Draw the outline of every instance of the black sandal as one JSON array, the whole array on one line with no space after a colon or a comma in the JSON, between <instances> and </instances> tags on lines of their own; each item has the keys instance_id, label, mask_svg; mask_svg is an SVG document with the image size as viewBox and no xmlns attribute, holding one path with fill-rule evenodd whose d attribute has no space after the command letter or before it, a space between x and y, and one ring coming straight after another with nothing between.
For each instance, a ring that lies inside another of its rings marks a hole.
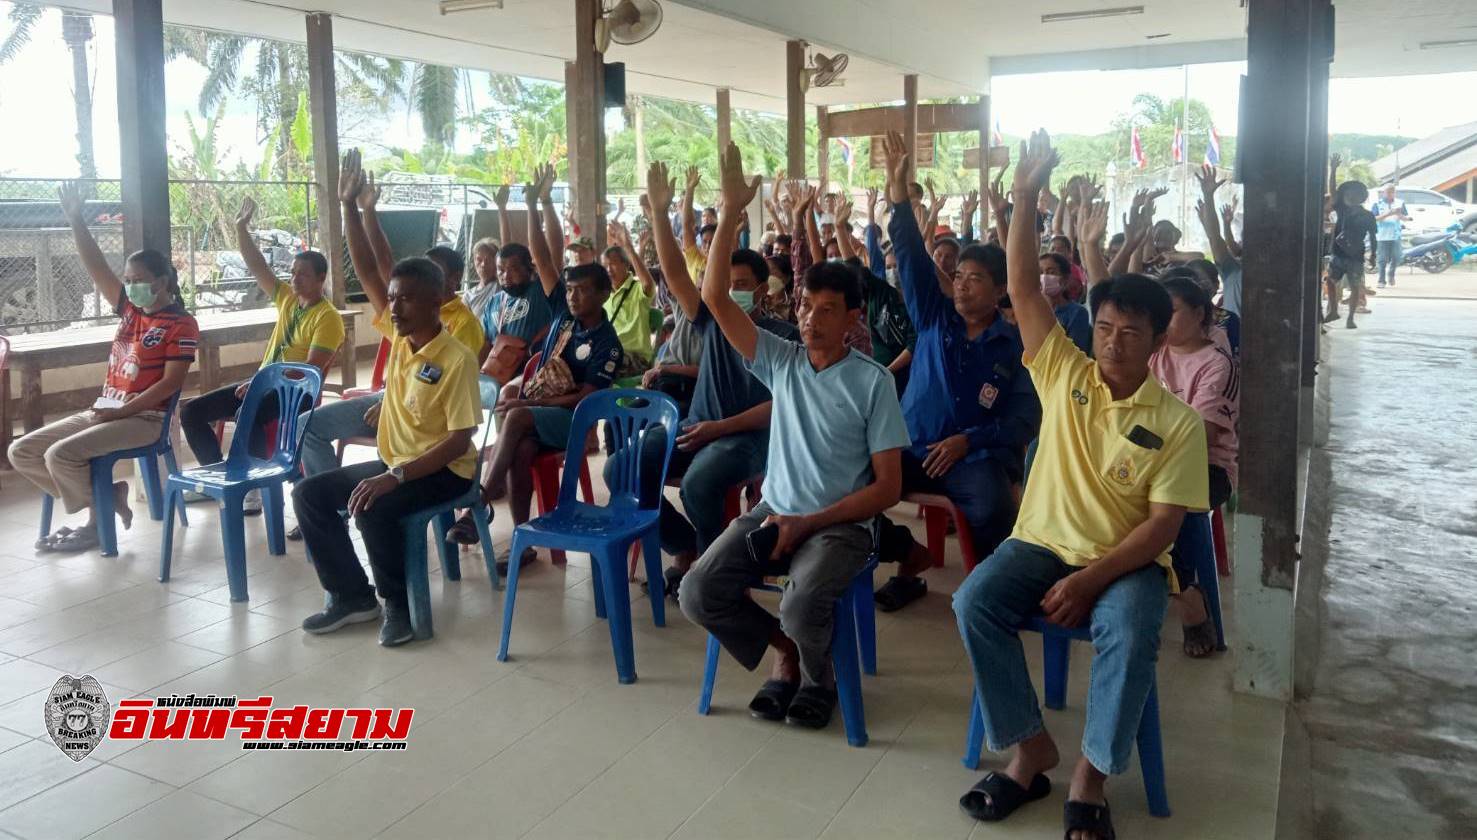
<instances>
[{"instance_id":1,"label":"black sandal","mask_svg":"<svg viewBox=\"0 0 1477 840\"><path fill-rule=\"evenodd\" d=\"M537 554L534 548L530 547L524 549L520 557L519 568L520 570L537 561ZM495 568L499 575L505 578L509 570L509 562L507 557L496 561Z\"/></svg>"},{"instance_id":2,"label":"black sandal","mask_svg":"<svg viewBox=\"0 0 1477 840\"><path fill-rule=\"evenodd\" d=\"M1037 774L1033 778L1029 789L1024 788L1004 773L991 772L986 775L959 799L959 805L965 813L980 821L997 822L1005 819L1023 805L1047 797L1051 790L1051 783L1045 775Z\"/></svg>"},{"instance_id":3,"label":"black sandal","mask_svg":"<svg viewBox=\"0 0 1477 840\"><path fill-rule=\"evenodd\" d=\"M837 701L836 691L818 686L807 686L800 689L791 703L785 717L786 724L819 730L828 726Z\"/></svg>"},{"instance_id":4,"label":"black sandal","mask_svg":"<svg viewBox=\"0 0 1477 840\"><path fill-rule=\"evenodd\" d=\"M1192 658L1207 658L1218 650L1216 633L1213 619L1208 618L1197 625L1182 625L1183 635L1183 649L1186 655Z\"/></svg>"},{"instance_id":5,"label":"black sandal","mask_svg":"<svg viewBox=\"0 0 1477 840\"><path fill-rule=\"evenodd\" d=\"M784 720L799 688L798 683L788 682L781 680L767 680L749 703L748 707L753 718L777 722Z\"/></svg>"},{"instance_id":6,"label":"black sandal","mask_svg":"<svg viewBox=\"0 0 1477 840\"><path fill-rule=\"evenodd\" d=\"M86 528L74 530L64 536L54 540L50 544L50 550L65 553L75 553L94 549L100 547L100 540L96 527L90 529Z\"/></svg>"},{"instance_id":7,"label":"black sandal","mask_svg":"<svg viewBox=\"0 0 1477 840\"><path fill-rule=\"evenodd\" d=\"M1066 800L1064 807L1064 840L1071 840L1072 832L1088 832L1094 834L1097 840L1116 840L1108 804L1097 805L1078 801Z\"/></svg>"},{"instance_id":8,"label":"black sandal","mask_svg":"<svg viewBox=\"0 0 1477 840\"><path fill-rule=\"evenodd\" d=\"M894 612L923 597L927 592L927 581L920 577L907 577L893 576L874 593L874 599L879 609L885 612Z\"/></svg>"},{"instance_id":9,"label":"black sandal","mask_svg":"<svg viewBox=\"0 0 1477 840\"><path fill-rule=\"evenodd\" d=\"M59 540L64 538L72 532L72 529L66 526L63 526L50 534L37 540L34 546L35 550L40 551L49 551L54 550L54 544Z\"/></svg>"},{"instance_id":10,"label":"black sandal","mask_svg":"<svg viewBox=\"0 0 1477 840\"><path fill-rule=\"evenodd\" d=\"M477 545L480 539L472 513L468 512L462 515L446 533L445 541L461 545Z\"/></svg>"}]
</instances>

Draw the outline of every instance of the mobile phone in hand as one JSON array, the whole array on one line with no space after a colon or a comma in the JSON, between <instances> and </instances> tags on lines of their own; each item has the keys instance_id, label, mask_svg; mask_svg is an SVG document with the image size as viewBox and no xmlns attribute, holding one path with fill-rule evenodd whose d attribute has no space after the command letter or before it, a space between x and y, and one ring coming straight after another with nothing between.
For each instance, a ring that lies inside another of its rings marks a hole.
<instances>
[{"instance_id":1,"label":"mobile phone in hand","mask_svg":"<svg viewBox=\"0 0 1477 840\"><path fill-rule=\"evenodd\" d=\"M779 528L778 524L768 524L749 532L746 538L749 553L752 561L757 565L770 565L772 555L778 542Z\"/></svg>"}]
</instances>

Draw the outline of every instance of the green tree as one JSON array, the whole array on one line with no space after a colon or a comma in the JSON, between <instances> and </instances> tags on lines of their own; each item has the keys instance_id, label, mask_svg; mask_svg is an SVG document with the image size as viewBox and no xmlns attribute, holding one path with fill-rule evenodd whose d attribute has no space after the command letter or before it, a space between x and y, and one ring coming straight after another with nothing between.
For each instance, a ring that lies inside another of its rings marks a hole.
<instances>
[{"instance_id":1,"label":"green tree","mask_svg":"<svg viewBox=\"0 0 1477 840\"><path fill-rule=\"evenodd\" d=\"M92 109L91 77L87 48L94 35L92 15L78 12L62 11L62 37L70 53L73 75L72 86L76 124L77 156L80 179L93 179L97 177ZM7 17L11 28L0 42L0 65L4 65L15 58L29 43L46 10L43 6L17 2L13 3Z\"/></svg>"}]
</instances>

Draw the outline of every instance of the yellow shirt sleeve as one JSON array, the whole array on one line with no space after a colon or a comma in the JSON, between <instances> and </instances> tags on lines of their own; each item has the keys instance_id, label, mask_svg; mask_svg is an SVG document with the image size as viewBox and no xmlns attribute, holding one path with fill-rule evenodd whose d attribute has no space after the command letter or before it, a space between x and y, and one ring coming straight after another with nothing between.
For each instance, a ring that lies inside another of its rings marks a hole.
<instances>
[{"instance_id":1,"label":"yellow shirt sleeve","mask_svg":"<svg viewBox=\"0 0 1477 840\"><path fill-rule=\"evenodd\" d=\"M333 353L337 352L345 337L345 329L343 319L339 312L326 300L319 305L308 338L308 350L318 349Z\"/></svg>"},{"instance_id":2,"label":"yellow shirt sleeve","mask_svg":"<svg viewBox=\"0 0 1477 840\"><path fill-rule=\"evenodd\" d=\"M486 341L485 333L482 325L467 306L457 299L442 308L443 326L464 346L476 354L480 353Z\"/></svg>"},{"instance_id":3,"label":"yellow shirt sleeve","mask_svg":"<svg viewBox=\"0 0 1477 840\"><path fill-rule=\"evenodd\" d=\"M377 313L372 322L372 326L383 336L393 342L396 337L395 331L389 316L389 307L386 307Z\"/></svg>"},{"instance_id":4,"label":"yellow shirt sleeve","mask_svg":"<svg viewBox=\"0 0 1477 840\"><path fill-rule=\"evenodd\" d=\"M455 431L478 427L482 420L480 395L475 356L463 364L449 365L442 383L446 390L443 402L447 431Z\"/></svg>"},{"instance_id":5,"label":"yellow shirt sleeve","mask_svg":"<svg viewBox=\"0 0 1477 840\"><path fill-rule=\"evenodd\" d=\"M1166 442L1166 459L1150 479L1148 498L1151 503L1182 506L1193 512L1208 511L1208 466L1207 444L1203 421L1190 409Z\"/></svg>"},{"instance_id":6,"label":"yellow shirt sleeve","mask_svg":"<svg viewBox=\"0 0 1477 840\"><path fill-rule=\"evenodd\" d=\"M1084 367L1093 363L1067 336L1059 321L1052 328L1034 356L1023 358L1025 366L1029 372L1038 393L1044 399L1052 386L1077 373Z\"/></svg>"},{"instance_id":7,"label":"yellow shirt sleeve","mask_svg":"<svg viewBox=\"0 0 1477 840\"><path fill-rule=\"evenodd\" d=\"M701 285L707 262L706 256L696 247L685 248L683 254L685 263L690 277L695 285Z\"/></svg>"}]
</instances>

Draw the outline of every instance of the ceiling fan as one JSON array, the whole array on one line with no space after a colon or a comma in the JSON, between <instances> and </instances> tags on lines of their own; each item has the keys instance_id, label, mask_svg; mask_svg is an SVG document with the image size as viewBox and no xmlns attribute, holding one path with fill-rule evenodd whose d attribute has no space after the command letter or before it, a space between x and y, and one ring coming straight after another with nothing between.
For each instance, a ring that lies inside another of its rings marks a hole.
<instances>
[{"instance_id":1,"label":"ceiling fan","mask_svg":"<svg viewBox=\"0 0 1477 840\"><path fill-rule=\"evenodd\" d=\"M603 53L607 51L612 42L624 45L633 45L641 42L652 36L661 25L663 14L661 5L655 0L620 0L606 8L596 26L595 38L597 51Z\"/></svg>"},{"instance_id":2,"label":"ceiling fan","mask_svg":"<svg viewBox=\"0 0 1477 840\"><path fill-rule=\"evenodd\" d=\"M801 70L800 85L802 92L810 87L844 86L844 79L840 78L849 63L849 56L844 53L838 53L832 56L817 52L812 54L810 65Z\"/></svg>"}]
</instances>

